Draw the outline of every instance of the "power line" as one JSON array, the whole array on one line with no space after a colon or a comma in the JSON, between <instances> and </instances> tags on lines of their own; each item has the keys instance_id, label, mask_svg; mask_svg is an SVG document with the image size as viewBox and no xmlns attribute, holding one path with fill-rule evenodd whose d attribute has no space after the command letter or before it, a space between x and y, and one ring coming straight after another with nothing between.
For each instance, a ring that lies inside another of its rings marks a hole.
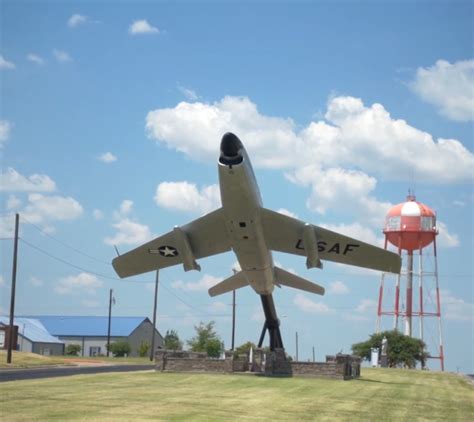
<instances>
[{"instance_id":1,"label":"power line","mask_svg":"<svg viewBox=\"0 0 474 422\"><path fill-rule=\"evenodd\" d=\"M149 281L145 281L123 280L116 277L110 276L105 275L85 268L72 263L68 261L58 257L48 252L41 248L36 246L22 238L19 239L28 246L42 253L50 258L76 269L97 276L97 277L116 281L134 283L152 283ZM176 294L163 283L163 288L170 294L188 307L197 311L201 312L203 311L190 304Z\"/></svg>"},{"instance_id":2,"label":"power line","mask_svg":"<svg viewBox=\"0 0 474 422\"><path fill-rule=\"evenodd\" d=\"M43 229L37 225L29 221L24 217L22 215L21 219L25 221L27 223L34 227L44 235L66 247L82 255L99 263L107 265L110 265L110 263L99 259L84 252L77 248L72 246L53 236L48 233Z\"/></svg>"},{"instance_id":3,"label":"power line","mask_svg":"<svg viewBox=\"0 0 474 422\"><path fill-rule=\"evenodd\" d=\"M98 277L113 280L120 280L120 279L102 274L89 270L77 265L58 257L51 254L43 249L36 246L29 242L23 238L20 238L21 241L30 247L38 251L51 258L64 264L79 270L85 272L95 275Z\"/></svg>"}]
</instances>

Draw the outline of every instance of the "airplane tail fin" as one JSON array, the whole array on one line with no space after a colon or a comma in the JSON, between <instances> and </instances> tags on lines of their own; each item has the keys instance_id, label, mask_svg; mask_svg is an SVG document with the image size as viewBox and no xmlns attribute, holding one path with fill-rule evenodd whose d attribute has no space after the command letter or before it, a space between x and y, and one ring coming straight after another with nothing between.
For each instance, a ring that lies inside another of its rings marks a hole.
<instances>
[{"instance_id":1,"label":"airplane tail fin","mask_svg":"<svg viewBox=\"0 0 474 422\"><path fill-rule=\"evenodd\" d=\"M283 268L275 267L275 274L276 284L283 285L297 289L321 295L324 295L325 291L324 287L309 281L289 272L282 269Z\"/></svg>"},{"instance_id":2,"label":"airplane tail fin","mask_svg":"<svg viewBox=\"0 0 474 422\"><path fill-rule=\"evenodd\" d=\"M219 295L247 286L248 282L243 272L239 272L220 282L208 290L209 295L212 297Z\"/></svg>"}]
</instances>

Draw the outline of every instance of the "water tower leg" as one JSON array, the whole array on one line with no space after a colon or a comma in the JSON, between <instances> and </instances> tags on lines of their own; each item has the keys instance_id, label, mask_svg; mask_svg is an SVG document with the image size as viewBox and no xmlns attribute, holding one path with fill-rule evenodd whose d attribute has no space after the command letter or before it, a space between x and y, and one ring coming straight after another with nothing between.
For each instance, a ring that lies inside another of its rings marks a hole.
<instances>
[{"instance_id":1,"label":"water tower leg","mask_svg":"<svg viewBox=\"0 0 474 422\"><path fill-rule=\"evenodd\" d=\"M441 370L444 371L444 360L443 337L442 331L441 314L440 295L439 288L438 269L437 256L436 237L433 242L434 252L435 274L436 291L437 305L437 309L436 311L438 320L439 342L439 359L440 357Z\"/></svg>"},{"instance_id":2,"label":"water tower leg","mask_svg":"<svg viewBox=\"0 0 474 422\"><path fill-rule=\"evenodd\" d=\"M423 325L424 323L423 318L424 314L423 299L423 260L422 249L420 246L419 253L419 314L420 318L419 321L420 335L420 339L423 340L424 338L424 329Z\"/></svg>"},{"instance_id":3,"label":"water tower leg","mask_svg":"<svg viewBox=\"0 0 474 422\"><path fill-rule=\"evenodd\" d=\"M405 335L412 336L412 310L413 288L413 252L408 250L407 261L407 276L406 299L406 320Z\"/></svg>"},{"instance_id":4,"label":"water tower leg","mask_svg":"<svg viewBox=\"0 0 474 422\"><path fill-rule=\"evenodd\" d=\"M382 273L381 278L381 282L379 292L378 306L377 315L376 329L376 333L380 333L381 327L382 306L383 297L383 293L384 283L385 273Z\"/></svg>"}]
</instances>

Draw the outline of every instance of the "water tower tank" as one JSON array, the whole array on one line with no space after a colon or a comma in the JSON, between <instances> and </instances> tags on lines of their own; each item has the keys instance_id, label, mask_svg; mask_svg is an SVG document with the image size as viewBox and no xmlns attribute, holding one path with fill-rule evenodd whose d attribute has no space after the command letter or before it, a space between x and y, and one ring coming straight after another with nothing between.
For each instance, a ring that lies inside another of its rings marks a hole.
<instances>
[{"instance_id":1,"label":"water tower tank","mask_svg":"<svg viewBox=\"0 0 474 422\"><path fill-rule=\"evenodd\" d=\"M410 254L415 250L422 249L434 241L435 237L438 233L436 226L436 214L431 208L417 201L414 195L408 195L406 202L401 203L393 207L388 211L385 222L385 226L383 231L388 241L393 245L402 250L407 250Z\"/></svg>"}]
</instances>

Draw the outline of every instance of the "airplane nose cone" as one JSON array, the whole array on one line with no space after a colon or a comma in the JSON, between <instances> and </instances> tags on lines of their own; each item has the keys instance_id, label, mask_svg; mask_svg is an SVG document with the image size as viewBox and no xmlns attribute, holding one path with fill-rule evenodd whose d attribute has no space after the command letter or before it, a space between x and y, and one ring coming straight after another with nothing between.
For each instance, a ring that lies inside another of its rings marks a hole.
<instances>
[{"instance_id":1,"label":"airplane nose cone","mask_svg":"<svg viewBox=\"0 0 474 422\"><path fill-rule=\"evenodd\" d=\"M225 165L238 164L242 161L242 155L241 150L243 149L243 145L239 138L234 134L228 131L222 138L220 148L221 152L220 157L220 162Z\"/></svg>"}]
</instances>

